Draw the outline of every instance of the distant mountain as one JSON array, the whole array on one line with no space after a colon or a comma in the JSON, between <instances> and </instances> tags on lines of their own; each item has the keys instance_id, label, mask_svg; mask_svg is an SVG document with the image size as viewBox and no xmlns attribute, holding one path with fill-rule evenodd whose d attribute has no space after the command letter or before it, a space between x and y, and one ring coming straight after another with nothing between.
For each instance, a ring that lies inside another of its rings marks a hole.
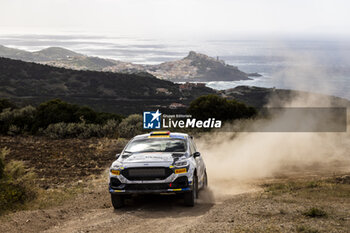
<instances>
[{"instance_id":1,"label":"distant mountain","mask_svg":"<svg viewBox=\"0 0 350 233\"><path fill-rule=\"evenodd\" d=\"M11 59L25 60L23 61L29 60L33 61L34 59L34 55L30 52L29 52L22 50L11 48L10 48L0 45L0 57L13 58Z\"/></svg>"},{"instance_id":2,"label":"distant mountain","mask_svg":"<svg viewBox=\"0 0 350 233\"><path fill-rule=\"evenodd\" d=\"M249 80L248 76L249 75L241 71L236 67L229 65L225 64L225 62L221 60L215 59L206 55L198 53L191 51L188 56L180 60L171 62L166 62L159 65L146 66L146 70L151 73L157 77L174 81L226 81L245 80Z\"/></svg>"},{"instance_id":3,"label":"distant mountain","mask_svg":"<svg viewBox=\"0 0 350 233\"><path fill-rule=\"evenodd\" d=\"M37 104L55 98L59 98L68 102L90 106L99 111L112 112L123 114L140 113L147 110L162 109L185 107L191 101L199 96L217 92L211 89L201 85L194 85L184 88L180 85L165 80L161 80L148 73L142 73L134 74L88 71L79 71L60 68L39 64L26 62L4 58L0 58L0 98L9 98L20 104ZM67 55L64 52L62 56Z\"/></svg>"},{"instance_id":4,"label":"distant mountain","mask_svg":"<svg viewBox=\"0 0 350 233\"><path fill-rule=\"evenodd\" d=\"M84 57L84 55L62 48L58 47L50 47L36 52L34 52L32 53L34 57L38 59L39 61L56 60L64 60L73 57Z\"/></svg>"},{"instance_id":5,"label":"distant mountain","mask_svg":"<svg viewBox=\"0 0 350 233\"><path fill-rule=\"evenodd\" d=\"M51 60L63 60L67 59L71 57L83 57L84 55L77 53L71 51L63 48L57 47L52 47L38 51L34 52L29 52L22 50L11 48L10 48L0 45L0 57L4 57L14 59L32 62L45 62Z\"/></svg>"},{"instance_id":6,"label":"distant mountain","mask_svg":"<svg viewBox=\"0 0 350 233\"><path fill-rule=\"evenodd\" d=\"M130 73L147 72L154 75L158 78L173 81L192 81L196 82L207 81L226 81L249 80L249 76L260 76L257 73L249 74L240 71L237 67L225 64L224 61L210 57L209 56L191 51L185 58L178 60L169 62L165 62L158 65L141 65L109 59L104 59L96 57L92 57L73 52L66 49L55 47L48 48L37 52L31 52L0 46L0 57L4 57L14 59L51 65L53 66L79 70L107 71L121 73Z\"/></svg>"}]
</instances>

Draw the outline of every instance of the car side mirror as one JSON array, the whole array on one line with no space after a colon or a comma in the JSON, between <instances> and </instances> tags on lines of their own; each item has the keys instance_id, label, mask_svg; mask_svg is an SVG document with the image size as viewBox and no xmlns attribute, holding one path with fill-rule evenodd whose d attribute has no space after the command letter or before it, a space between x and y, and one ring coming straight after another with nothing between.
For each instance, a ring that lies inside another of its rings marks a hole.
<instances>
[{"instance_id":1,"label":"car side mirror","mask_svg":"<svg viewBox=\"0 0 350 233\"><path fill-rule=\"evenodd\" d=\"M200 152L195 152L193 155L194 159L195 158L200 156Z\"/></svg>"},{"instance_id":2,"label":"car side mirror","mask_svg":"<svg viewBox=\"0 0 350 233\"><path fill-rule=\"evenodd\" d=\"M117 160L120 156L120 155L119 153L115 155L116 157Z\"/></svg>"}]
</instances>

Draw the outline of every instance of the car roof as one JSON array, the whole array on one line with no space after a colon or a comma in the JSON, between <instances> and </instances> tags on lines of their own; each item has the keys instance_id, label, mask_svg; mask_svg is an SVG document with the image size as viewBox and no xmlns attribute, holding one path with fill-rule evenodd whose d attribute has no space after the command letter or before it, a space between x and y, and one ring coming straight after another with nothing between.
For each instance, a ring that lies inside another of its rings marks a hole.
<instances>
[{"instance_id":1,"label":"car roof","mask_svg":"<svg viewBox=\"0 0 350 233\"><path fill-rule=\"evenodd\" d=\"M162 133L169 135L169 138L182 138L187 140L189 136L188 134L182 133L173 132L163 131L156 131L149 133L135 136L133 139L133 140L138 139L155 138L162 138L162 136L160 137L156 136L152 137L152 135L157 134L164 134Z\"/></svg>"}]
</instances>

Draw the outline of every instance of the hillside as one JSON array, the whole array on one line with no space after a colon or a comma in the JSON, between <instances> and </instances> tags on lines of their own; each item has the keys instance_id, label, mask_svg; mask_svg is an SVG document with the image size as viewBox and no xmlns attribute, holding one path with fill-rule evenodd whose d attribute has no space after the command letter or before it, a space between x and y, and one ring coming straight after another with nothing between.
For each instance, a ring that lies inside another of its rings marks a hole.
<instances>
[{"instance_id":1,"label":"hillside","mask_svg":"<svg viewBox=\"0 0 350 233\"><path fill-rule=\"evenodd\" d=\"M267 88L251 86L237 86L237 87L230 89L219 91L222 96L242 102L248 105L253 107L260 108L268 104L272 107L279 107L284 106L285 103L291 100L296 97L302 98L306 101L308 99L313 99L313 102L324 103L325 106L340 106L338 107L350 106L350 101L346 99L338 97L322 94L302 91L285 89ZM273 102L270 101L273 100Z\"/></svg>"},{"instance_id":2,"label":"hillside","mask_svg":"<svg viewBox=\"0 0 350 233\"><path fill-rule=\"evenodd\" d=\"M147 66L146 70L158 77L175 81L226 81L245 80L249 80L248 75L240 70L236 67L230 65L226 65L222 60L215 59L206 55L198 53L191 51L188 56L180 60L171 62L166 62L159 65Z\"/></svg>"},{"instance_id":3,"label":"hillside","mask_svg":"<svg viewBox=\"0 0 350 233\"><path fill-rule=\"evenodd\" d=\"M30 52L22 50L11 48L10 48L0 45L0 57L4 57L14 59L33 62L44 62L50 60L62 60L67 59L70 57L83 57L83 55L63 48L56 47L52 47L48 48L38 51L34 52Z\"/></svg>"},{"instance_id":4,"label":"hillside","mask_svg":"<svg viewBox=\"0 0 350 233\"><path fill-rule=\"evenodd\" d=\"M0 46L0 57L4 57L14 59L31 62L36 62L49 65L66 68L80 70L107 71L121 73L130 73L147 72L152 74L158 78L173 81L225 81L248 80L250 75L255 76L259 76L259 74L247 74L241 71L236 67L227 64L223 61L192 51L184 58L179 60L162 63L158 65L141 65L109 59L102 59L102 58L86 56L63 48L53 47L34 52L29 52L21 50Z\"/></svg>"},{"instance_id":5,"label":"hillside","mask_svg":"<svg viewBox=\"0 0 350 233\"><path fill-rule=\"evenodd\" d=\"M151 110L157 108L168 108L170 104L177 103L186 105L192 100L198 96L215 92L214 90L201 86L195 86L188 90L180 90L179 85L168 81L158 79L147 73L142 73L134 74L72 70L31 63L4 58L0 58L0 98L9 98L17 102L25 104L37 104L50 99L57 98L73 103L90 106L97 110L102 111L119 113L123 114L140 113L144 110Z\"/></svg>"}]
</instances>

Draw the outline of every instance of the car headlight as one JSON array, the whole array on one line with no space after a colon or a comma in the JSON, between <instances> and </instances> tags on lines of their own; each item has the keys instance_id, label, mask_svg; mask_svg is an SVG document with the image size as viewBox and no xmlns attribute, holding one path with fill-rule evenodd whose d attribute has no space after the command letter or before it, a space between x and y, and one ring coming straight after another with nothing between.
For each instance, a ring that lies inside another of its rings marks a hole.
<instances>
[{"instance_id":1,"label":"car headlight","mask_svg":"<svg viewBox=\"0 0 350 233\"><path fill-rule=\"evenodd\" d=\"M176 161L174 165L174 166L179 167L183 167L188 165L188 161L186 160L179 160L181 161Z\"/></svg>"},{"instance_id":2,"label":"car headlight","mask_svg":"<svg viewBox=\"0 0 350 233\"><path fill-rule=\"evenodd\" d=\"M111 169L122 169L123 168L121 163L116 163L112 165Z\"/></svg>"},{"instance_id":3,"label":"car headlight","mask_svg":"<svg viewBox=\"0 0 350 233\"><path fill-rule=\"evenodd\" d=\"M110 172L114 175L120 175L120 170L111 169Z\"/></svg>"},{"instance_id":4,"label":"car headlight","mask_svg":"<svg viewBox=\"0 0 350 233\"><path fill-rule=\"evenodd\" d=\"M120 175L120 170L123 170L122 164L120 163L114 163L110 169L110 172L114 175Z\"/></svg>"}]
</instances>

